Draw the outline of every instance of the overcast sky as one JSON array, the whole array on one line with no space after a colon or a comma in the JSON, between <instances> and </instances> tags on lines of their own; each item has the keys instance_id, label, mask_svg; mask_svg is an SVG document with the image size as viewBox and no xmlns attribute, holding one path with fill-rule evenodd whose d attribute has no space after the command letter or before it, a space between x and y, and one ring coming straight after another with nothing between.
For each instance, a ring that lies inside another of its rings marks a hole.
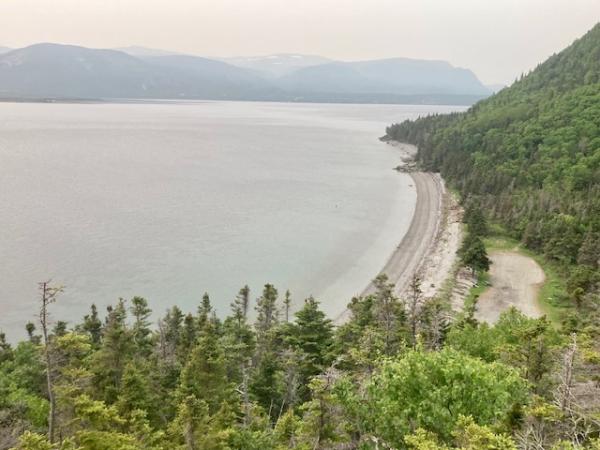
<instances>
[{"instance_id":1,"label":"overcast sky","mask_svg":"<svg viewBox=\"0 0 600 450\"><path fill-rule=\"evenodd\" d=\"M600 20L600 0L0 0L0 46L19 47L39 42L54 42L106 48L133 45L180 51L205 56L244 56L286 52L316 54L344 60L372 59L397 56L446 60L457 66L470 68L486 83L509 83L522 72L530 69L553 53L565 47Z\"/></svg>"}]
</instances>

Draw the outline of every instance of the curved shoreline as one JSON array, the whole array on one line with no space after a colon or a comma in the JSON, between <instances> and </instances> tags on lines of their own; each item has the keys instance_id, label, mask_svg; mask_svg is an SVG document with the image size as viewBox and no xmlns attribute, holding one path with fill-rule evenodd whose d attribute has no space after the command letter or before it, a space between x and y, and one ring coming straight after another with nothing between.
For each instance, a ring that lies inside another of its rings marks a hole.
<instances>
[{"instance_id":1,"label":"curved shoreline","mask_svg":"<svg viewBox=\"0 0 600 450\"><path fill-rule=\"evenodd\" d=\"M432 249L440 226L441 219L442 201L444 189L439 175L426 172L413 172L409 174L414 181L417 194L417 200L412 220L408 230L399 244L394 250L387 262L379 274L386 274L390 282L395 284L396 293L400 295L404 293L408 286L413 275L418 272L422 264ZM375 289L372 281L362 293L363 296L373 293Z\"/></svg>"},{"instance_id":2,"label":"curved shoreline","mask_svg":"<svg viewBox=\"0 0 600 450\"><path fill-rule=\"evenodd\" d=\"M417 199L412 219L409 228L378 274L386 274L390 282L395 284L395 293L400 296L406 291L413 275L420 272L423 264L436 250L436 239L442 225L442 208L444 196L446 192L443 182L439 174L427 172L408 172L413 180L417 195ZM398 143L391 144L400 147L407 154L414 154L416 148L411 145ZM362 292L361 296L372 294L375 290L372 280ZM347 320L349 311L346 309L335 320L336 324Z\"/></svg>"}]
</instances>

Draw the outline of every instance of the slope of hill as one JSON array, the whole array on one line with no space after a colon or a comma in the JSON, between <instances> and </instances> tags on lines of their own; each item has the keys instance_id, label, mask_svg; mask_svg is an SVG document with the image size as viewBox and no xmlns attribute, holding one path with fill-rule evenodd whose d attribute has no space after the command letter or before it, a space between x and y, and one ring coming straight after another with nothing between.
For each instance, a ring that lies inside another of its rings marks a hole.
<instances>
[{"instance_id":1,"label":"slope of hill","mask_svg":"<svg viewBox=\"0 0 600 450\"><path fill-rule=\"evenodd\" d=\"M462 192L463 196L482 206L492 218L502 223L528 247L540 252L570 270L571 280L568 286L570 293L591 291L598 280L598 267L600 251L600 23L565 50L551 57L529 74L497 94L476 104L464 113L423 118L389 127L386 134L391 138L419 145L419 160L430 170L440 170L445 178Z\"/></svg>"}]
</instances>

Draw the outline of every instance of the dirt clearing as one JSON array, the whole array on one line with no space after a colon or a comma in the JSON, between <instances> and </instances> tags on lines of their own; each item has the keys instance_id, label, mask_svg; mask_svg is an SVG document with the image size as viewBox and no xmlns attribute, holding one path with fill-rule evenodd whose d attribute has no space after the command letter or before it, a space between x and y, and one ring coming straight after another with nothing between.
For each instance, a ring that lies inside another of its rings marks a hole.
<instances>
[{"instance_id":1,"label":"dirt clearing","mask_svg":"<svg viewBox=\"0 0 600 450\"><path fill-rule=\"evenodd\" d=\"M476 319L490 323L496 323L501 313L513 306L529 317L539 317L543 315L538 302L538 294L539 288L545 279L545 274L539 265L531 258L513 251L493 251L489 256L492 262L490 273L491 288L486 291L479 299L477 307Z\"/></svg>"}]
</instances>

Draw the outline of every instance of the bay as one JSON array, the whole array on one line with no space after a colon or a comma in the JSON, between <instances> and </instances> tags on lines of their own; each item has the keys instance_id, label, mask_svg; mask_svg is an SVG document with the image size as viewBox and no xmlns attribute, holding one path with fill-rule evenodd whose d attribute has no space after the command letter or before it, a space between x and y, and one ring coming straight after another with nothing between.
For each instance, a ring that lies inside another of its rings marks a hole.
<instances>
[{"instance_id":1,"label":"bay","mask_svg":"<svg viewBox=\"0 0 600 450\"><path fill-rule=\"evenodd\" d=\"M241 285L248 284L255 299L265 283L274 283L281 295L289 288L296 309L306 296L315 295L327 313L334 318L380 269L409 226L416 199L410 176L391 170L401 162L394 148L378 141L388 124L430 113L444 113L459 107L400 105L351 105L215 102L158 102L154 103L82 104L0 103L0 328L12 338L22 338L26 321L36 321L38 303L37 282L50 279L66 289L52 309L53 319L77 323L94 302L101 312L120 297L145 296L158 316L173 304L193 313L205 292L209 293L217 314L224 316Z\"/></svg>"}]
</instances>

